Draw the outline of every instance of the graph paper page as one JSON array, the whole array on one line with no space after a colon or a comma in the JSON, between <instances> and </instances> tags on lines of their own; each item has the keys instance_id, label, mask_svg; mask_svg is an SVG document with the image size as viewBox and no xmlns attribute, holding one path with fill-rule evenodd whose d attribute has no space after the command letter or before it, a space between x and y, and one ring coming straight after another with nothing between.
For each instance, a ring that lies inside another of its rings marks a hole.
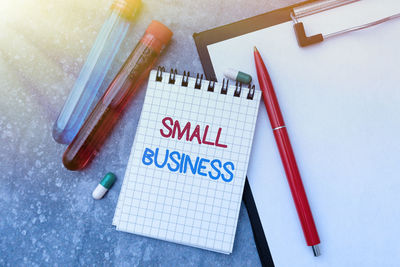
<instances>
[{"instance_id":1,"label":"graph paper page","mask_svg":"<svg viewBox=\"0 0 400 267\"><path fill-rule=\"evenodd\" d=\"M195 79L190 77L188 87L181 86L182 76L177 75L175 84L168 84L170 73L164 73L162 82L156 82L156 71L151 71L144 104L113 222L118 230L225 253L231 253L234 239L244 184L261 93L256 90L253 99L248 99L249 88L242 88L240 97L234 96L235 86L230 86L226 94L221 94L221 84L215 84L214 92L207 91L209 81L202 81L201 89L194 89ZM178 120L180 129L174 128Z\"/></svg>"}]
</instances>

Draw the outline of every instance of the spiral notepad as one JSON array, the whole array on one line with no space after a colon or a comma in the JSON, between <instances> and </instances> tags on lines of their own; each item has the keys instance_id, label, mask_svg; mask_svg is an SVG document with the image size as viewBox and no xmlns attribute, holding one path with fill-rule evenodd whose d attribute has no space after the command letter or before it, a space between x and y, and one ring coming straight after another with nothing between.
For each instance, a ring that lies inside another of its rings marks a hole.
<instances>
[{"instance_id":1,"label":"spiral notepad","mask_svg":"<svg viewBox=\"0 0 400 267\"><path fill-rule=\"evenodd\" d=\"M198 74L195 79L185 72L180 76L175 69L168 73L162 68L151 71L143 108L131 152L113 222L118 230L224 253L231 253L233 246L240 206L261 94L254 86L229 85L228 80L221 83L203 80L203 76Z\"/></svg>"}]
</instances>

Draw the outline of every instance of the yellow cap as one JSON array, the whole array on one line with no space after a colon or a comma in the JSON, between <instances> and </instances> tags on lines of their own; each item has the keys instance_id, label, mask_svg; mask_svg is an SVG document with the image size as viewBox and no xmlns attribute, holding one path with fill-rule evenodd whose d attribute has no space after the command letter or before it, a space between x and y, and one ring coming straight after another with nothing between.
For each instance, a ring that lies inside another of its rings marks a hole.
<instances>
[{"instance_id":1,"label":"yellow cap","mask_svg":"<svg viewBox=\"0 0 400 267\"><path fill-rule=\"evenodd\" d=\"M112 3L111 9L116 11L120 12L121 16L129 20L132 20L134 17L141 4L141 0L114 0L113 5Z\"/></svg>"}]
</instances>

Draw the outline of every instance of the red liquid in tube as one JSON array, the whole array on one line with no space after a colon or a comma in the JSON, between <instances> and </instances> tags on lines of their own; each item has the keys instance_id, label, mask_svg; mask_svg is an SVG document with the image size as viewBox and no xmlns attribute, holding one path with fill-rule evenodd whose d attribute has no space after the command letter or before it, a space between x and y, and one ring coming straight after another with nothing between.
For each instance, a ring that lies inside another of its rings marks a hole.
<instances>
[{"instance_id":1,"label":"red liquid in tube","mask_svg":"<svg viewBox=\"0 0 400 267\"><path fill-rule=\"evenodd\" d=\"M157 21L152 21L142 38L136 46L106 91L84 123L82 127L65 152L63 156L63 163L66 168L70 170L78 170L84 168L94 157L100 149L111 132L126 106L130 101L139 87L148 76L149 73L162 51L170 40L173 33L165 26Z\"/></svg>"}]
</instances>

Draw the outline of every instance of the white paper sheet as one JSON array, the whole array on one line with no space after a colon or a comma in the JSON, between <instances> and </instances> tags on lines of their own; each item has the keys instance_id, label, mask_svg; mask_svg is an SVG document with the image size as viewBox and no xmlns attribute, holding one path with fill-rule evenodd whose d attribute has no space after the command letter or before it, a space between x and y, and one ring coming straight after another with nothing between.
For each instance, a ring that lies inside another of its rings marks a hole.
<instances>
[{"instance_id":1,"label":"white paper sheet","mask_svg":"<svg viewBox=\"0 0 400 267\"><path fill-rule=\"evenodd\" d=\"M305 48L298 47L291 22L285 23L210 45L208 49L214 69L220 81L224 70L229 67L238 69L252 75L255 83L258 87L253 55L253 46L257 46L269 70L285 120L321 240L321 256L316 258L306 245L275 142L264 104L260 106L248 173L249 181L274 262L276 266L399 266L400 262L400 115L400 18L378 26L327 40L322 43ZM345 19L350 27L358 24L360 18L371 20L376 19L375 9L385 16L400 12L400 1L362 1L329 12L329 17L318 15L302 19L310 33L333 31L335 21ZM354 7L358 8L356 13L350 12Z\"/></svg>"}]
</instances>

